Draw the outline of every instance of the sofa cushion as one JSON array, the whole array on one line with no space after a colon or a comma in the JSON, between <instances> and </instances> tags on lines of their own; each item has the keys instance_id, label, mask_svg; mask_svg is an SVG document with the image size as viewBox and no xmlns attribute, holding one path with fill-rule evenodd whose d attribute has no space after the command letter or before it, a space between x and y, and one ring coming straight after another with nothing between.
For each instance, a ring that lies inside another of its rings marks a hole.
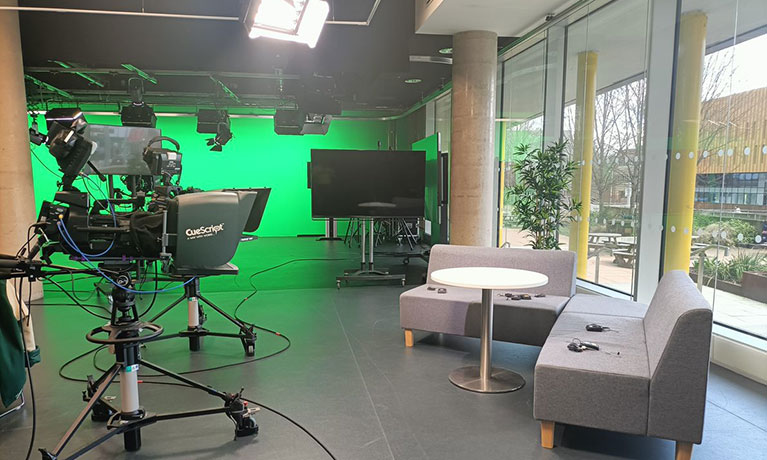
<instances>
[{"instance_id":1,"label":"sofa cushion","mask_svg":"<svg viewBox=\"0 0 767 460\"><path fill-rule=\"evenodd\" d=\"M549 283L540 287L530 289L528 292L570 297L575 293L575 253L569 251L479 247L454 245L434 245L430 252L427 281L432 284L431 275L435 270L458 267L476 267L480 266L510 268L530 270L542 273L549 278Z\"/></svg>"},{"instance_id":2,"label":"sofa cushion","mask_svg":"<svg viewBox=\"0 0 767 460\"><path fill-rule=\"evenodd\" d=\"M632 345L629 341L641 333L641 343L645 343L642 318L627 317L582 313L572 313L566 307L551 330L550 335L556 335L569 336L587 341L599 343L610 343ZM586 331L586 325L594 323L610 328L602 332L594 332ZM643 349L645 356L647 349Z\"/></svg>"},{"instance_id":3,"label":"sofa cushion","mask_svg":"<svg viewBox=\"0 0 767 460\"><path fill-rule=\"evenodd\" d=\"M481 290L446 286L433 283L416 287L405 292L400 295L400 320L402 328L461 335L465 335L466 313L471 302L481 302ZM437 290L428 290L429 286L438 289L443 288L447 291L441 295Z\"/></svg>"},{"instance_id":4,"label":"sofa cushion","mask_svg":"<svg viewBox=\"0 0 767 460\"><path fill-rule=\"evenodd\" d=\"M481 329L481 290L445 286L437 284L427 284L404 292L400 297L400 321L403 328L475 337L479 337ZM539 298L534 297L530 300L510 301L498 292L494 297L493 338L497 340L540 346L543 344L553 324L569 299L565 297L549 295ZM437 290L428 290L428 286L446 289L445 294L439 294Z\"/></svg>"},{"instance_id":5,"label":"sofa cushion","mask_svg":"<svg viewBox=\"0 0 767 460\"><path fill-rule=\"evenodd\" d=\"M649 369L643 324L640 318L620 318L620 322L615 322L617 332L587 333L584 328L589 322L601 322L614 316L573 313L567 314L568 307L559 317L542 349L535 367L534 394L534 417L539 419L635 434L645 434L647 429L649 388ZM601 346L599 351L590 350L578 353L567 350L567 344L574 338L594 342Z\"/></svg>"},{"instance_id":6,"label":"sofa cushion","mask_svg":"<svg viewBox=\"0 0 767 460\"><path fill-rule=\"evenodd\" d=\"M647 337L649 364L651 377L648 427L648 435L695 443L701 443L704 416L712 326L712 312L709 304L696 288L687 273L680 271L670 271L662 278L650 304L644 320L645 333Z\"/></svg>"},{"instance_id":7,"label":"sofa cushion","mask_svg":"<svg viewBox=\"0 0 767 460\"><path fill-rule=\"evenodd\" d=\"M611 298L606 296L586 294L576 294L569 302L565 311L569 313L588 313L626 317L643 318L647 310L647 305L627 300Z\"/></svg>"},{"instance_id":8,"label":"sofa cushion","mask_svg":"<svg viewBox=\"0 0 767 460\"><path fill-rule=\"evenodd\" d=\"M529 300L510 300L505 297L503 292L496 292L494 298L494 339L523 344L538 346L543 345L559 315L569 300L568 297L549 295L542 297L533 297ZM472 303L468 312L466 328L467 335L479 336L481 323L481 302Z\"/></svg>"}]
</instances>

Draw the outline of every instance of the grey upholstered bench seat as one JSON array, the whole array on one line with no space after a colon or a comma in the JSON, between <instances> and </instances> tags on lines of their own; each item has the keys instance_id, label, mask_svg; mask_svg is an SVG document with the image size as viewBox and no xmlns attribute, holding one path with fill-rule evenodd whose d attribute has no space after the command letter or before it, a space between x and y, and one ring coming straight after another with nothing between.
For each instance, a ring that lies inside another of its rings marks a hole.
<instances>
[{"instance_id":1,"label":"grey upholstered bench seat","mask_svg":"<svg viewBox=\"0 0 767 460\"><path fill-rule=\"evenodd\" d=\"M481 290L452 287L431 283L410 290L400 295L400 314L401 326L407 329L474 337L479 337L481 321ZM548 295L544 297L534 297L529 300L510 300L505 298L502 291L497 291L494 303L494 339L504 341L539 346L543 344L556 320L570 298L562 296ZM445 289L446 293L438 293L439 288ZM429 290L430 286L436 290Z\"/></svg>"},{"instance_id":2,"label":"grey upholstered bench seat","mask_svg":"<svg viewBox=\"0 0 767 460\"><path fill-rule=\"evenodd\" d=\"M712 324L711 307L685 272L671 271L662 278L649 306L581 295L574 296L556 321L536 363L534 378L534 417L541 421L541 442L544 447L552 448L555 422L670 439L677 442L677 460L690 459L693 444L702 442L702 437ZM601 347L599 351L586 350L579 353L568 350L567 345L573 338L596 343ZM585 325L595 322L610 327L612 331L586 332Z\"/></svg>"},{"instance_id":3,"label":"grey upholstered bench seat","mask_svg":"<svg viewBox=\"0 0 767 460\"><path fill-rule=\"evenodd\" d=\"M427 285L419 286L400 295L400 316L401 326L405 331L405 346L413 346L413 330L477 337L480 333L481 290L452 287L437 284L430 277L435 270L457 267L498 267L531 270L545 274L549 279L549 283L541 287L529 289L525 293L546 295L528 300L513 301L504 298L504 291L497 291L494 300L493 339L538 346L542 346L561 311L575 291L575 253L567 251L475 247L452 245L436 245L431 249L427 275ZM443 288L447 291L441 294L435 289L429 291L428 287Z\"/></svg>"},{"instance_id":4,"label":"grey upholstered bench seat","mask_svg":"<svg viewBox=\"0 0 767 460\"><path fill-rule=\"evenodd\" d=\"M569 306L557 321L541 351L536 365L534 377L535 387L534 397L535 417L541 420L554 420L563 423L635 434L645 434L647 425L650 374L643 322L640 318L622 318L610 315L568 313ZM599 344L600 350L575 353L566 348L574 338ZM585 325L590 323L608 325L614 331L596 332L585 332ZM628 412L633 416L624 417Z\"/></svg>"},{"instance_id":5,"label":"grey upholstered bench seat","mask_svg":"<svg viewBox=\"0 0 767 460\"><path fill-rule=\"evenodd\" d=\"M583 313L589 313L623 317L643 318L647 310L647 304L641 303L599 295L583 294L577 294L570 300L566 311L570 313L576 312Z\"/></svg>"}]
</instances>

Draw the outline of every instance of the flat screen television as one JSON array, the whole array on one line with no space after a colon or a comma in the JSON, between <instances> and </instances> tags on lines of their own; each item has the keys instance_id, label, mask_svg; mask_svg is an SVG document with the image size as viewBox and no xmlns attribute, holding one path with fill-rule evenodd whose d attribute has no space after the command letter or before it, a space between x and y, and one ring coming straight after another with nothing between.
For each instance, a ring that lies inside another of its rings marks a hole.
<instances>
[{"instance_id":1,"label":"flat screen television","mask_svg":"<svg viewBox=\"0 0 767 460\"><path fill-rule=\"evenodd\" d=\"M424 213L425 191L425 151L401 151L325 150L313 149L311 153L310 180L313 218L374 217L421 217Z\"/></svg>"}]
</instances>

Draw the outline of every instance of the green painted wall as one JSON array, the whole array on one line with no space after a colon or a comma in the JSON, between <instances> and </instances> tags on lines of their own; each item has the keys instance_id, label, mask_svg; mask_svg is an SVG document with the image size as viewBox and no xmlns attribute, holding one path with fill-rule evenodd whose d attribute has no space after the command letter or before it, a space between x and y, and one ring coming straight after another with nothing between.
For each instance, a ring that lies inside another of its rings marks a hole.
<instances>
[{"instance_id":1,"label":"green painted wall","mask_svg":"<svg viewBox=\"0 0 767 460\"><path fill-rule=\"evenodd\" d=\"M179 141L183 155L183 170L181 183L184 187L193 186L207 190L228 187L271 187L272 191L260 229L257 233L261 236L289 236L324 233L324 221L312 221L311 216L310 190L306 187L306 164L310 159L311 148L336 149L376 149L379 139L383 148L387 148L389 122L333 120L326 136L278 136L273 132L273 119L231 118L231 126L234 137L221 152L210 152L204 141L212 135L196 134L196 117L159 117L157 124L164 134ZM51 200L56 190L56 177L42 165L41 161L58 174L55 161L46 148L33 146L35 155L42 161L32 159L37 207L44 200ZM88 123L120 125L119 116L86 116Z\"/></svg>"}]
</instances>

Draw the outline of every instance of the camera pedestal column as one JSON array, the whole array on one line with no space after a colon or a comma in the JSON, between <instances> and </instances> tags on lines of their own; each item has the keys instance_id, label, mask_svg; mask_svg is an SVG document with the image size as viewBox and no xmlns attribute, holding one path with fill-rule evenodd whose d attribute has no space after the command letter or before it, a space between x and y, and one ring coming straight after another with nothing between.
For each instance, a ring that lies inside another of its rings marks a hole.
<instances>
[{"instance_id":1,"label":"camera pedestal column","mask_svg":"<svg viewBox=\"0 0 767 460\"><path fill-rule=\"evenodd\" d=\"M200 308L198 298L195 296L191 296L187 298L188 314L188 331L197 331L202 326L202 322L200 320ZM191 351L200 351L200 336L189 336L189 347Z\"/></svg>"}]
</instances>

